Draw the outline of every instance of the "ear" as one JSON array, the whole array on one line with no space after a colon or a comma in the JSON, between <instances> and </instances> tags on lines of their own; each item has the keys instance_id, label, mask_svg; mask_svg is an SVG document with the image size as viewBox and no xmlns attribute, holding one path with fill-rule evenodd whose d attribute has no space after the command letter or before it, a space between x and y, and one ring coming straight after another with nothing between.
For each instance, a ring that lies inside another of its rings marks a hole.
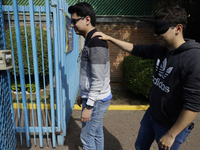
<instances>
[{"instance_id":1,"label":"ear","mask_svg":"<svg viewBox=\"0 0 200 150\"><path fill-rule=\"evenodd\" d=\"M177 35L183 32L183 25L182 24L178 24L176 27L176 33Z\"/></svg>"},{"instance_id":2,"label":"ear","mask_svg":"<svg viewBox=\"0 0 200 150\"><path fill-rule=\"evenodd\" d=\"M86 20L86 24L87 26L91 24L91 17L90 16L86 16L85 18Z\"/></svg>"}]
</instances>

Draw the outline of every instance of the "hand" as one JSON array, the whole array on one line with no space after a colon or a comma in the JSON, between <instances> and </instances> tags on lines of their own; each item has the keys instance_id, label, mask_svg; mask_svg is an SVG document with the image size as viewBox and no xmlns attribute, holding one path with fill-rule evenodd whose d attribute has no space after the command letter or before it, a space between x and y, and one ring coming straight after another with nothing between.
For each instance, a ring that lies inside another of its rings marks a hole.
<instances>
[{"instance_id":1,"label":"hand","mask_svg":"<svg viewBox=\"0 0 200 150\"><path fill-rule=\"evenodd\" d=\"M90 121L90 118L92 113L92 109L88 110L89 109L85 108L82 113L81 121L84 122Z\"/></svg>"},{"instance_id":2,"label":"hand","mask_svg":"<svg viewBox=\"0 0 200 150\"><path fill-rule=\"evenodd\" d=\"M77 99L77 103L79 107L81 107L82 101L82 99L80 95Z\"/></svg>"},{"instance_id":3,"label":"hand","mask_svg":"<svg viewBox=\"0 0 200 150\"><path fill-rule=\"evenodd\" d=\"M100 36L99 39L108 41L110 37L110 36L107 35L101 32L95 32L92 36L92 38L96 36Z\"/></svg>"},{"instance_id":4,"label":"hand","mask_svg":"<svg viewBox=\"0 0 200 150\"><path fill-rule=\"evenodd\" d=\"M171 147L175 140L175 137L172 136L168 133L167 133L159 140L158 144L161 148L166 150L170 150Z\"/></svg>"}]
</instances>

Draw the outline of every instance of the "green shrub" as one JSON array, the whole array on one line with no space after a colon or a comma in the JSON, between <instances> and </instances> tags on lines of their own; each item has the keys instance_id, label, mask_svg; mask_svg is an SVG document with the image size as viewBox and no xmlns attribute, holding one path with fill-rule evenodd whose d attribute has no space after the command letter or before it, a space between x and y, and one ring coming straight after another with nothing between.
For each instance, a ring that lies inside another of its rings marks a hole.
<instances>
[{"instance_id":1,"label":"green shrub","mask_svg":"<svg viewBox=\"0 0 200 150\"><path fill-rule=\"evenodd\" d=\"M136 94L141 94L146 97L148 97L148 94L150 89L152 85L153 66L153 60L144 60L139 57L137 57L132 55L130 56L125 56L122 66L123 67L124 79L124 83L125 87L126 87L132 91Z\"/></svg>"},{"instance_id":2,"label":"green shrub","mask_svg":"<svg viewBox=\"0 0 200 150\"><path fill-rule=\"evenodd\" d=\"M14 83L11 85L11 89L14 91L16 91L16 87ZM21 84L19 82L17 85L17 90L20 91L21 89Z\"/></svg>"},{"instance_id":3,"label":"green shrub","mask_svg":"<svg viewBox=\"0 0 200 150\"><path fill-rule=\"evenodd\" d=\"M30 94L30 84L25 84L26 92L27 90ZM11 88L13 91L16 91L16 88L15 83L12 83ZM21 84L19 83L18 82L17 87L18 92L22 91L21 90ZM31 84L32 93L36 92L35 91L35 84Z\"/></svg>"},{"instance_id":4,"label":"green shrub","mask_svg":"<svg viewBox=\"0 0 200 150\"><path fill-rule=\"evenodd\" d=\"M21 26L20 28L21 36L21 40L22 52L24 69L24 73L26 81L24 82L28 83L29 82L28 78L29 79L28 75L29 75L28 69L27 52L26 46L25 31L24 26ZM38 65L38 69L39 73L40 81L42 81L43 71L42 59L41 42L40 29L39 27L35 27L36 31L36 35L37 51ZM30 72L32 80L33 82L34 78L34 64L33 59L32 44L31 29L28 25L27 28L27 32L28 50L29 56ZM48 77L49 73L48 56L47 37L47 32L44 30L42 30L43 42L43 50L44 62L45 76ZM19 80L19 69L18 58L17 47L16 38L15 27L13 27L11 28L12 32L13 48L14 52L15 62L16 75ZM5 35L6 33L6 39L7 49L11 49L11 45L10 34L9 30L6 30ZM10 72L12 79L14 75L14 70L12 69L10 69ZM52 50L52 55L53 55L53 51ZM53 56L51 57L54 58ZM54 64L53 62L52 65Z\"/></svg>"},{"instance_id":5,"label":"green shrub","mask_svg":"<svg viewBox=\"0 0 200 150\"><path fill-rule=\"evenodd\" d=\"M28 91L30 94L30 84L26 84L25 87L27 92ZM35 84L31 84L31 88L33 93L35 92Z\"/></svg>"}]
</instances>

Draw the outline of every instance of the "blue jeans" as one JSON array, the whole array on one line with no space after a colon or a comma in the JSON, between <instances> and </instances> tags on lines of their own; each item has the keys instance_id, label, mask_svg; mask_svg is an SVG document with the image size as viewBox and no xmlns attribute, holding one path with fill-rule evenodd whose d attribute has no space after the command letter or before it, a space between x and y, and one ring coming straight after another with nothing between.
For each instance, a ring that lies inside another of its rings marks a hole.
<instances>
[{"instance_id":1,"label":"blue jeans","mask_svg":"<svg viewBox=\"0 0 200 150\"><path fill-rule=\"evenodd\" d=\"M138 135L135 145L136 150L149 150L154 140L155 139L157 143L158 143L160 139L164 134L168 132L169 129L167 129L163 127L156 123L152 117L149 109L148 108L141 122L141 124ZM190 133L192 129L189 129L190 124L188 127L187 127L181 132L177 135L173 144L170 150L177 150L179 149L181 144L185 142L186 139ZM160 146L159 149L160 150L161 150Z\"/></svg>"},{"instance_id":2,"label":"blue jeans","mask_svg":"<svg viewBox=\"0 0 200 150\"><path fill-rule=\"evenodd\" d=\"M80 138L83 145L83 150L104 150L104 141L103 124L103 117L109 107L110 103L110 100L104 102L100 100L98 101L96 101L93 108L92 109L92 114L89 122L82 122L82 128ZM87 100L85 99L83 99L82 108L82 112L85 108Z\"/></svg>"}]
</instances>

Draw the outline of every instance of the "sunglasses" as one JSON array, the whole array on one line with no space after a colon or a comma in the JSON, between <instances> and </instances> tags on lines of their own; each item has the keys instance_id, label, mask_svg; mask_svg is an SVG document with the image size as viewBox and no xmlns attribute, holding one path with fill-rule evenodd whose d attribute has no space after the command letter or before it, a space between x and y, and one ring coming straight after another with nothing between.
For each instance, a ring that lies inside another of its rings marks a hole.
<instances>
[{"instance_id":1,"label":"sunglasses","mask_svg":"<svg viewBox=\"0 0 200 150\"><path fill-rule=\"evenodd\" d=\"M82 18L73 19L71 19L71 24L75 25L80 19L84 20L83 19L86 17L80 17Z\"/></svg>"}]
</instances>

